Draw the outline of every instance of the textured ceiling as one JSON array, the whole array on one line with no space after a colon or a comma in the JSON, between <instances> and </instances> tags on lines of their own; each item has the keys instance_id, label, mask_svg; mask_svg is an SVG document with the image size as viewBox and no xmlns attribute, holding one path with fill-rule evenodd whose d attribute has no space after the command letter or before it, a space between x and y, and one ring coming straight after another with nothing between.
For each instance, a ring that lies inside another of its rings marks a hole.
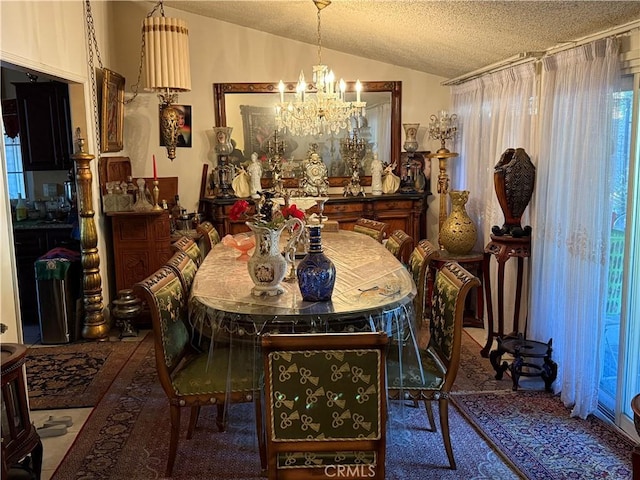
<instances>
[{"instance_id":1,"label":"textured ceiling","mask_svg":"<svg viewBox=\"0 0 640 480\"><path fill-rule=\"evenodd\" d=\"M327 48L448 78L456 77L524 52L541 51L640 19L640 1L467 1L445 0L333 0L330 6L322 11L322 45ZM317 44L316 8L311 0L223 0L203 1L180 0L163 2L167 6L312 44Z\"/></svg>"}]
</instances>

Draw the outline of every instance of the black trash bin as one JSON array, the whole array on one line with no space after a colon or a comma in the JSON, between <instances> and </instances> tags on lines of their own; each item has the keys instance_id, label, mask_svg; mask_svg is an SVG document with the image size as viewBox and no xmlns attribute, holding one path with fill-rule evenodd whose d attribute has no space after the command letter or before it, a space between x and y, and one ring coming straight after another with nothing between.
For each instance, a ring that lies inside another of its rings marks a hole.
<instances>
[{"instance_id":1,"label":"black trash bin","mask_svg":"<svg viewBox=\"0 0 640 480\"><path fill-rule=\"evenodd\" d=\"M62 248L56 248L46 253L35 262L36 285L38 305L38 310L41 338L42 344L54 344L69 343L78 339L80 334L80 315L78 314L81 285L80 253Z\"/></svg>"}]
</instances>

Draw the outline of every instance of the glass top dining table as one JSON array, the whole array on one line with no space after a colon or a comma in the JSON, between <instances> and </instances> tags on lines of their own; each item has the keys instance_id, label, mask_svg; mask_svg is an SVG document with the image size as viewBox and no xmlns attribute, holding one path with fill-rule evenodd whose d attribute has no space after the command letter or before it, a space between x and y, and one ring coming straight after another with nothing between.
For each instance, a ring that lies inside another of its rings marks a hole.
<instances>
[{"instance_id":1,"label":"glass top dining table","mask_svg":"<svg viewBox=\"0 0 640 480\"><path fill-rule=\"evenodd\" d=\"M282 282L284 293L277 296L254 296L251 292L253 284L248 272L246 261L238 260L238 251L221 243L214 246L198 269L191 290L189 305L193 330L201 333L215 341L221 338L238 337L255 338L266 332L294 333L305 332L385 331L391 334L414 324L413 298L416 294L416 287L408 270L383 245L366 235L350 231L340 230L336 232L322 232L322 244L325 255L332 260L336 268L336 282L331 300L324 302L309 302L302 299L297 281Z\"/></svg>"}]
</instances>

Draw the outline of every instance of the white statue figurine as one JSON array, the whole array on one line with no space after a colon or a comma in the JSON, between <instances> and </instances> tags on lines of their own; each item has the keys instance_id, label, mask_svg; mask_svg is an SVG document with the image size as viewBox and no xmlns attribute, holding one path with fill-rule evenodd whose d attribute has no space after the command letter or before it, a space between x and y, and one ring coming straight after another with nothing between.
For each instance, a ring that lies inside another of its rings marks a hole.
<instances>
[{"instance_id":1,"label":"white statue figurine","mask_svg":"<svg viewBox=\"0 0 640 480\"><path fill-rule=\"evenodd\" d=\"M371 181L372 195L377 196L382 195L383 191L382 186L382 182L383 164L379 159L377 153L375 153L371 165Z\"/></svg>"},{"instance_id":2,"label":"white statue figurine","mask_svg":"<svg viewBox=\"0 0 640 480\"><path fill-rule=\"evenodd\" d=\"M255 151L251 156L251 162L248 168L248 172L251 178L251 184L250 189L252 198L258 198L260 197L259 193L262 189L261 184L262 168L260 163L258 159L258 155Z\"/></svg>"},{"instance_id":3,"label":"white statue figurine","mask_svg":"<svg viewBox=\"0 0 640 480\"><path fill-rule=\"evenodd\" d=\"M251 196L251 190L250 179L245 169L242 167L237 169L237 173L232 181L232 188L236 196L240 198L245 198Z\"/></svg>"},{"instance_id":4,"label":"white statue figurine","mask_svg":"<svg viewBox=\"0 0 640 480\"><path fill-rule=\"evenodd\" d=\"M399 189L400 185L400 178L396 175L393 172L396 166L395 162L394 164L386 166L384 169L384 178L382 182L382 187L383 193L388 194L395 193Z\"/></svg>"}]
</instances>

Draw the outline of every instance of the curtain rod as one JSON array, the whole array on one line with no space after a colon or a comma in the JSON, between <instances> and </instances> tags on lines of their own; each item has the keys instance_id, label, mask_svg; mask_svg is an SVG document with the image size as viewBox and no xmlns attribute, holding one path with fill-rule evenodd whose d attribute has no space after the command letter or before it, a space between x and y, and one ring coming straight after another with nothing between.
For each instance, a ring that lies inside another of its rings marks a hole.
<instances>
[{"instance_id":1,"label":"curtain rod","mask_svg":"<svg viewBox=\"0 0 640 480\"><path fill-rule=\"evenodd\" d=\"M550 48L541 52L523 52L503 60L446 81L440 84L446 86L458 85L472 79L510 67L537 60L545 56L553 54L607 37L620 35L628 33L635 29L640 28L640 20L636 20L622 25L610 28L592 35L585 36L573 41L563 43Z\"/></svg>"}]
</instances>

